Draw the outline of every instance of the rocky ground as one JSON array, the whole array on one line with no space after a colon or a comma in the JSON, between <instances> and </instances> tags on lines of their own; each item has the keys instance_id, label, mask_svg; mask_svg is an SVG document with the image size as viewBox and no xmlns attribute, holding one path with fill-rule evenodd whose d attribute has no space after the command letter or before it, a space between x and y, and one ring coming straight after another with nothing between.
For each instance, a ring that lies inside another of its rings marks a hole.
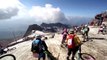
<instances>
[{"instance_id":1,"label":"rocky ground","mask_svg":"<svg viewBox=\"0 0 107 60\"><path fill-rule=\"evenodd\" d=\"M98 28L90 27L91 29L89 34L90 40L89 41L84 43L81 48L82 48L82 53L86 53L90 54L95 57L96 60L107 60L107 35L97 34ZM56 33L54 38L48 38L50 39L46 40L46 43L48 46L49 51L57 58L60 60L66 60L67 53L67 49L61 48L60 46L61 42L61 38L62 36L63 35L59 34ZM16 45L12 46L15 47L16 47L16 49L8 52L9 53L14 54L15 55L17 60L37 60L37 58L33 57L33 55L31 51L30 52L31 46L32 41L25 41L27 42L20 43ZM51 35L49 34L46 36L48 37ZM80 37L82 36L80 35L79 35ZM82 37L81 40L83 40Z\"/></svg>"}]
</instances>

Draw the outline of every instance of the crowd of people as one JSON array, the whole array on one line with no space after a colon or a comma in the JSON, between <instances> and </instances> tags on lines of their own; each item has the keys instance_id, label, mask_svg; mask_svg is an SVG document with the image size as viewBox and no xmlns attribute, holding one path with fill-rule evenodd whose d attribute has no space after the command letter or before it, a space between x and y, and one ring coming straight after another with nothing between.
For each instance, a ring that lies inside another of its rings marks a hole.
<instances>
[{"instance_id":1,"label":"crowd of people","mask_svg":"<svg viewBox=\"0 0 107 60\"><path fill-rule=\"evenodd\" d=\"M64 45L66 45L67 49L68 47L67 60L69 60L69 58L72 52L72 60L74 60L74 57L76 53L79 49L81 45L82 44L80 39L77 35L76 33L79 32L84 36L86 36L86 42L88 39L88 33L90 29L89 29L88 25L84 25L78 28L79 27L76 27L74 28L69 30L65 28L62 33L62 37L61 46ZM33 53L37 53L39 56L38 55L38 60L41 60L39 59L43 58L43 60L45 60L46 57L44 52L49 50L48 49L48 48L44 40L46 39L42 39L42 37L41 36L37 36L35 40L35 36L33 42L32 41L32 46L31 50Z\"/></svg>"},{"instance_id":2,"label":"crowd of people","mask_svg":"<svg viewBox=\"0 0 107 60\"><path fill-rule=\"evenodd\" d=\"M71 29L64 28L62 33L62 37L61 46L62 48L64 44L68 49L67 54L67 55L66 59L69 60L70 56L72 53L72 55L71 59L73 60L76 60L74 59L75 55L80 48L82 43L80 39L77 34L80 33L81 34L83 38L83 42L85 42L89 40L89 33L90 29L88 25L82 25L80 26L75 26ZM39 36L34 37L32 44L31 50L33 53L37 53L38 55L38 60L40 60L42 58L44 60L46 60L46 51L48 51L48 47L45 42L45 40L48 38L43 38L42 40L42 36L39 35ZM104 24L102 24L99 29L98 34L101 32L103 35L105 31L106 33L106 25ZM53 33L52 38L54 38L55 34L54 35Z\"/></svg>"},{"instance_id":3,"label":"crowd of people","mask_svg":"<svg viewBox=\"0 0 107 60\"><path fill-rule=\"evenodd\" d=\"M85 42L89 40L89 31L90 31L90 29L88 25L82 25L83 26L77 27L77 26L72 29L72 30L67 30L67 29L64 29L62 35L64 36L62 37L62 44L61 44L61 47L64 43L67 44L67 47L68 47L68 53L67 54L68 56L67 56L67 60L69 60L69 57L70 57L72 51L72 58L70 59L75 60L74 57L76 53L79 49L82 43L82 42ZM105 34L107 29L106 25L104 24L101 25L99 28L99 30L98 33L100 33L101 32L102 34ZM78 33L81 33L82 36L83 36L83 41L82 40L80 40L80 38L77 36ZM82 41L82 42L81 42Z\"/></svg>"},{"instance_id":4,"label":"crowd of people","mask_svg":"<svg viewBox=\"0 0 107 60\"><path fill-rule=\"evenodd\" d=\"M78 29L81 30L81 33L84 37L84 35L87 36L86 40L88 40L88 34L89 30L90 30L88 26L89 25L85 25L81 27L81 29L77 27L76 27L73 29L68 30L68 29L65 28L62 33L63 38L62 36L61 46L64 45L66 45L67 49L68 47L67 60L69 60L69 58L72 52L72 60L74 60L74 57L76 53L79 49L79 48L81 45L81 40L80 39L76 34L78 31ZM38 55L38 60L41 60L39 59L43 58L43 60L45 60L46 57L44 52L49 50L48 49L48 48L44 40L46 40L46 38L44 39L43 40L41 36L37 36L35 37L34 38L34 39L32 43L32 47L31 50L33 53L37 53L39 56ZM36 38L36 39L35 40L35 38Z\"/></svg>"},{"instance_id":5,"label":"crowd of people","mask_svg":"<svg viewBox=\"0 0 107 60\"><path fill-rule=\"evenodd\" d=\"M75 60L74 57L76 53L79 49L81 45L82 44L80 39L77 35L77 33L81 33L82 34L84 39L83 42L90 40L88 39L88 35L90 28L89 29L88 25L82 25L81 27L77 27L77 26L72 29L68 30L65 28L62 33L63 37L62 38L61 46L65 45L66 44L68 49L67 58L67 60L69 60L69 58L71 54L72 51L72 58L70 59ZM85 37L86 37L86 38L85 39Z\"/></svg>"}]
</instances>

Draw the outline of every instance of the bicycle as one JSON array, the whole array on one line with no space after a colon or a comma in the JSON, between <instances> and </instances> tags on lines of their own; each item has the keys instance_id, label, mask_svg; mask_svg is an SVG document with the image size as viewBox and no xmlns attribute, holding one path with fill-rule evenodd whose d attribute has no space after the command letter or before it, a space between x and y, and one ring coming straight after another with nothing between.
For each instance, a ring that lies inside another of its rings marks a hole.
<instances>
[{"instance_id":1,"label":"bicycle","mask_svg":"<svg viewBox=\"0 0 107 60\"><path fill-rule=\"evenodd\" d=\"M0 56L0 60L16 60L16 57L12 54L8 54Z\"/></svg>"},{"instance_id":2,"label":"bicycle","mask_svg":"<svg viewBox=\"0 0 107 60\"><path fill-rule=\"evenodd\" d=\"M96 60L91 54L85 53L81 53L81 45L78 51L80 53L76 53L78 54L78 58L76 55L77 60Z\"/></svg>"}]
</instances>

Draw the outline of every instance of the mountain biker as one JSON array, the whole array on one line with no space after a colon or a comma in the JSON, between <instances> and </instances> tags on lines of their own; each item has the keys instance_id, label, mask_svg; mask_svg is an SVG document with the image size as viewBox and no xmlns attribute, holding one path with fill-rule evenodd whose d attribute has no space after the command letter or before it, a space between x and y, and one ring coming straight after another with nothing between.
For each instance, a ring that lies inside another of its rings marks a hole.
<instances>
[{"instance_id":1,"label":"mountain biker","mask_svg":"<svg viewBox=\"0 0 107 60\"><path fill-rule=\"evenodd\" d=\"M103 32L106 33L107 31L107 27L104 23L103 25Z\"/></svg>"},{"instance_id":2,"label":"mountain biker","mask_svg":"<svg viewBox=\"0 0 107 60\"><path fill-rule=\"evenodd\" d=\"M82 26L81 29L81 33L83 38L85 34L85 29L84 31L85 27L86 26Z\"/></svg>"},{"instance_id":3,"label":"mountain biker","mask_svg":"<svg viewBox=\"0 0 107 60\"><path fill-rule=\"evenodd\" d=\"M106 33L106 25L104 24L102 24L99 29L98 34L101 32L104 36L104 33Z\"/></svg>"},{"instance_id":4,"label":"mountain biker","mask_svg":"<svg viewBox=\"0 0 107 60\"><path fill-rule=\"evenodd\" d=\"M63 35L61 44L64 44L68 33L67 29L65 28L62 33L62 35Z\"/></svg>"},{"instance_id":5,"label":"mountain biker","mask_svg":"<svg viewBox=\"0 0 107 60\"><path fill-rule=\"evenodd\" d=\"M75 31L76 33L77 31L77 26L74 26L73 28Z\"/></svg>"},{"instance_id":6,"label":"mountain biker","mask_svg":"<svg viewBox=\"0 0 107 60\"><path fill-rule=\"evenodd\" d=\"M67 35L67 39L66 39L68 51L67 56L67 60L69 60L69 58L71 54L72 51L72 60L74 60L74 57L77 51L78 51L81 44L81 42L79 38L74 32L73 30L69 32L71 33Z\"/></svg>"},{"instance_id":7,"label":"mountain biker","mask_svg":"<svg viewBox=\"0 0 107 60\"><path fill-rule=\"evenodd\" d=\"M90 29L87 24L86 26L85 24L85 33L88 41L88 34Z\"/></svg>"},{"instance_id":8,"label":"mountain biker","mask_svg":"<svg viewBox=\"0 0 107 60\"><path fill-rule=\"evenodd\" d=\"M103 34L103 25L101 25L98 31L98 35L100 32Z\"/></svg>"},{"instance_id":9,"label":"mountain biker","mask_svg":"<svg viewBox=\"0 0 107 60\"><path fill-rule=\"evenodd\" d=\"M90 29L89 29L88 25L87 25L83 26L83 27L81 31L82 31L83 38L87 37L86 38L87 42L88 40L88 34ZM84 40L85 42L85 39Z\"/></svg>"},{"instance_id":10,"label":"mountain biker","mask_svg":"<svg viewBox=\"0 0 107 60\"><path fill-rule=\"evenodd\" d=\"M45 56L46 58L44 51L46 51L48 48L45 42L46 41L41 40L42 37L41 36L37 36L36 38L32 43L31 51L34 53L35 53L39 54L38 59L39 60L42 58L44 59L42 60L45 60Z\"/></svg>"}]
</instances>

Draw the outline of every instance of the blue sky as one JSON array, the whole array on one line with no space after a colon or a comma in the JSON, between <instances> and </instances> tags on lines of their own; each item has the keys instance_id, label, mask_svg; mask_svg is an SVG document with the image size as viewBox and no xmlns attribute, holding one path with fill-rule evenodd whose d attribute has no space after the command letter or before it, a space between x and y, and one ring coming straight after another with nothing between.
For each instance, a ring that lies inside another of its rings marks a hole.
<instances>
[{"instance_id":1,"label":"blue sky","mask_svg":"<svg viewBox=\"0 0 107 60\"><path fill-rule=\"evenodd\" d=\"M64 14L68 16L75 16L90 17L94 17L95 15L104 11L107 10L107 6L106 8L107 4L107 0L19 0L30 9L32 6L44 6L46 4L51 4L55 7L59 7Z\"/></svg>"}]
</instances>

